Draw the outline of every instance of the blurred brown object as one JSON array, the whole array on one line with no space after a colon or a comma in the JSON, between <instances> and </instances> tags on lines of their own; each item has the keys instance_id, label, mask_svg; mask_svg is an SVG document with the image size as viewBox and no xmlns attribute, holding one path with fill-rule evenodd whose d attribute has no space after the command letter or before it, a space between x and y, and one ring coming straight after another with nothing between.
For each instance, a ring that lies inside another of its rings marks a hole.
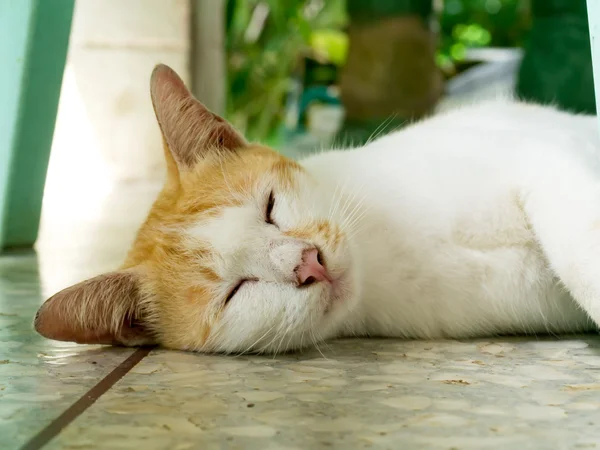
<instances>
[{"instance_id":1,"label":"blurred brown object","mask_svg":"<svg viewBox=\"0 0 600 450\"><path fill-rule=\"evenodd\" d=\"M364 132L393 117L397 123L421 117L432 111L443 92L444 79L435 62L436 39L422 18L416 15L401 15L393 17L380 18L376 21L355 21L350 24L348 30L350 45L347 62L341 73L341 96L346 112L346 134L355 134L354 139L366 140L356 136L356 128L363 128Z\"/></svg>"}]
</instances>

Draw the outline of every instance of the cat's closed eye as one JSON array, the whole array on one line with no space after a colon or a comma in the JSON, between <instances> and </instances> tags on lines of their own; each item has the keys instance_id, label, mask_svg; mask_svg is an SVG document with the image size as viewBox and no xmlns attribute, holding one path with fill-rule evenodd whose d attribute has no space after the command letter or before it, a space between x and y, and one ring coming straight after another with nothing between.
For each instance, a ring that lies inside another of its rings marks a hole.
<instances>
[{"instance_id":1,"label":"cat's closed eye","mask_svg":"<svg viewBox=\"0 0 600 450\"><path fill-rule=\"evenodd\" d=\"M275 200L273 191L271 191L268 198L265 216L265 222L272 225L276 225L273 220L272 215L273 209L275 204Z\"/></svg>"},{"instance_id":2,"label":"cat's closed eye","mask_svg":"<svg viewBox=\"0 0 600 450\"><path fill-rule=\"evenodd\" d=\"M237 285L230 291L226 299L225 300L225 305L227 305L239 291L245 284L260 281L256 278L246 278L248 279L243 279L239 281Z\"/></svg>"},{"instance_id":3,"label":"cat's closed eye","mask_svg":"<svg viewBox=\"0 0 600 450\"><path fill-rule=\"evenodd\" d=\"M244 284L250 280L244 279L240 281L239 281L237 285L231 290L227 297L225 301L226 306Z\"/></svg>"}]
</instances>

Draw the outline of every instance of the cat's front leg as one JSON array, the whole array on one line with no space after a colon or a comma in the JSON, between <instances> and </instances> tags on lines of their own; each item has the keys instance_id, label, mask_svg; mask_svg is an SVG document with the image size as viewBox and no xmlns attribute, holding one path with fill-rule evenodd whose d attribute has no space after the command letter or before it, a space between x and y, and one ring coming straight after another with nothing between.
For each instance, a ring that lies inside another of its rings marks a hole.
<instances>
[{"instance_id":1,"label":"cat's front leg","mask_svg":"<svg viewBox=\"0 0 600 450\"><path fill-rule=\"evenodd\" d=\"M552 269L578 304L600 328L600 178L587 168L566 164L559 170L553 171L553 177L546 172L521 191L519 200L537 239Z\"/></svg>"}]
</instances>

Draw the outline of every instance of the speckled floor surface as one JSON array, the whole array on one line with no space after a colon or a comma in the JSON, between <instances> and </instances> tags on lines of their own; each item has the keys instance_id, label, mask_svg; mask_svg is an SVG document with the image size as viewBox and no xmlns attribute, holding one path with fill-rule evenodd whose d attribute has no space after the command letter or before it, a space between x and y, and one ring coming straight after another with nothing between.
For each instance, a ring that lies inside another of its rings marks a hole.
<instances>
[{"instance_id":1,"label":"speckled floor surface","mask_svg":"<svg viewBox=\"0 0 600 450\"><path fill-rule=\"evenodd\" d=\"M406 342L391 340L348 340L333 342L303 354L272 357L223 357L154 350L43 448L53 449L327 449L571 449L600 448L600 337L590 335L577 337L482 340L475 342ZM82 278L117 266L155 190L154 186L129 186L118 188L98 202L96 214L58 215L45 219L37 255L28 252L0 256L0 450L19 449L133 353L132 349L90 347L48 342L31 331L31 318L45 296Z\"/></svg>"}]
</instances>

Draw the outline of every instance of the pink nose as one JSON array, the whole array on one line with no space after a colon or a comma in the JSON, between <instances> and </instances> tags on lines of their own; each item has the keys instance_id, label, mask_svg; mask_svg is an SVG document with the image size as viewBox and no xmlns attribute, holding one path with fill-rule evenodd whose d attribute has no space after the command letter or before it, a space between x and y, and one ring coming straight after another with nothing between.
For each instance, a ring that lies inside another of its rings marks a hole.
<instances>
[{"instance_id":1,"label":"pink nose","mask_svg":"<svg viewBox=\"0 0 600 450\"><path fill-rule=\"evenodd\" d=\"M302 260L295 270L299 287L306 286L316 282L327 281L331 282L332 281L326 268L321 263L321 258L318 250L314 248L304 250L302 254Z\"/></svg>"}]
</instances>

